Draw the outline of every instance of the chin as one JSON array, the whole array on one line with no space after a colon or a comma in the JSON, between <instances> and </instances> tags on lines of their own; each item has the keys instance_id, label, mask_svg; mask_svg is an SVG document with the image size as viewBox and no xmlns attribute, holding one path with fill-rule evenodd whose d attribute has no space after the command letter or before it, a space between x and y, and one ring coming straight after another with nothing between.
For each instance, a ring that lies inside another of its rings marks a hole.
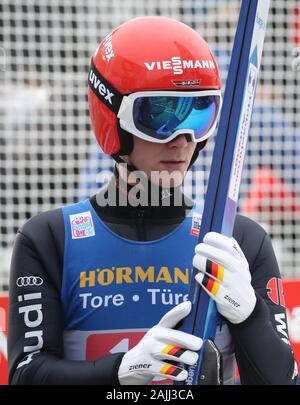
<instances>
[{"instance_id":1,"label":"chin","mask_svg":"<svg viewBox=\"0 0 300 405\"><path fill-rule=\"evenodd\" d=\"M184 172L177 170L165 170L161 171L151 172L151 182L162 187L167 188L172 188L180 186L183 182L186 173L184 170Z\"/></svg>"}]
</instances>

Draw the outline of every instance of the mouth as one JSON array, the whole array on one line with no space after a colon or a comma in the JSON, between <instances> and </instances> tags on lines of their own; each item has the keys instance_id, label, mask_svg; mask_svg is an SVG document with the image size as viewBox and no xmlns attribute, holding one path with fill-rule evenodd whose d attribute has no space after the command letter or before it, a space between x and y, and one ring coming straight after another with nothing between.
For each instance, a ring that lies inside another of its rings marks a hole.
<instances>
[{"instance_id":1,"label":"mouth","mask_svg":"<svg viewBox=\"0 0 300 405\"><path fill-rule=\"evenodd\" d=\"M170 160L165 160L161 161L161 164L166 167L169 168L178 169L185 165L186 161L185 160L181 160L169 159Z\"/></svg>"}]
</instances>

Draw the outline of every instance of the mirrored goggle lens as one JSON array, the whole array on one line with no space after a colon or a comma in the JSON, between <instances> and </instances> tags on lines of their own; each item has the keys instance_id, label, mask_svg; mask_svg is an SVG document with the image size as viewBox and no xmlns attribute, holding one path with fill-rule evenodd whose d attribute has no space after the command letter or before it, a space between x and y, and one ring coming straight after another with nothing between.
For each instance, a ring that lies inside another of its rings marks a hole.
<instances>
[{"instance_id":1,"label":"mirrored goggle lens","mask_svg":"<svg viewBox=\"0 0 300 405\"><path fill-rule=\"evenodd\" d=\"M194 135L196 140L201 140L207 133L214 124L217 118L220 105L220 97L216 95L211 96L183 97L161 96L139 97L134 101L133 110L133 118L136 128L142 132L156 139L164 140L171 136L175 131L185 129L190 129L194 130Z\"/></svg>"}]
</instances>

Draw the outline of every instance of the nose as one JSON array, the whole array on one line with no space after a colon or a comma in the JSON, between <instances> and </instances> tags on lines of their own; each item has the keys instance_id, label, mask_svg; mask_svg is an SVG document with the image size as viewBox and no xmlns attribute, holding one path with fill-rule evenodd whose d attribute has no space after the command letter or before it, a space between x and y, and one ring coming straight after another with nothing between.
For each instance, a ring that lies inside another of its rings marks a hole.
<instances>
[{"instance_id":1,"label":"nose","mask_svg":"<svg viewBox=\"0 0 300 405\"><path fill-rule=\"evenodd\" d=\"M183 134L176 136L171 142L170 140L167 145L171 148L183 148L187 146L188 142L187 137Z\"/></svg>"}]
</instances>

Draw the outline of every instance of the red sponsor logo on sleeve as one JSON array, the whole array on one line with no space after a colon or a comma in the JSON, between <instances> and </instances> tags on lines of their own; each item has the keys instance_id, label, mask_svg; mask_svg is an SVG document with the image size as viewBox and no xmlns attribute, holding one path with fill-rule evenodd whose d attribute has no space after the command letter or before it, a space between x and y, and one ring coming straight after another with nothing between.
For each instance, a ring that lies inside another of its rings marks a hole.
<instances>
[{"instance_id":1,"label":"red sponsor logo on sleeve","mask_svg":"<svg viewBox=\"0 0 300 405\"><path fill-rule=\"evenodd\" d=\"M274 304L279 305L285 307L285 300L283 286L282 280L275 277L272 277L268 282L266 287L268 291L267 290L267 294L269 298Z\"/></svg>"}]
</instances>

